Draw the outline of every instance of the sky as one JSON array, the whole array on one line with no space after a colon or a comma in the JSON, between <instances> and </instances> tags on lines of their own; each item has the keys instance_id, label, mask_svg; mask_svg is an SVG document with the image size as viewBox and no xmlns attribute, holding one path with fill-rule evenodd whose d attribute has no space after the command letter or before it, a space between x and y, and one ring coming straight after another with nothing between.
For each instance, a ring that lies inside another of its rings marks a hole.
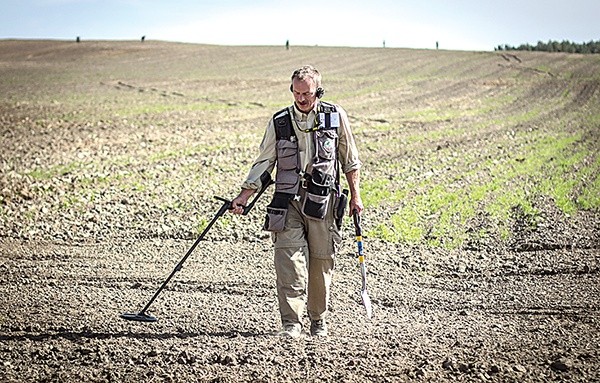
<instances>
[{"instance_id":1,"label":"sky","mask_svg":"<svg viewBox=\"0 0 600 383\"><path fill-rule=\"evenodd\" d=\"M0 0L0 39L50 39L73 40L78 36L83 40L136 40L146 35L146 40L157 40L226 45L283 45L288 39L291 46L298 45L373 47L385 47L434 49L437 41L440 49L480 51L489 51L500 45L508 44L514 46L526 43L535 45L538 41L567 40L578 43L600 40L600 0L594 0L320 0L293 1L283 0L222 0L218 1L188 0Z\"/></svg>"}]
</instances>

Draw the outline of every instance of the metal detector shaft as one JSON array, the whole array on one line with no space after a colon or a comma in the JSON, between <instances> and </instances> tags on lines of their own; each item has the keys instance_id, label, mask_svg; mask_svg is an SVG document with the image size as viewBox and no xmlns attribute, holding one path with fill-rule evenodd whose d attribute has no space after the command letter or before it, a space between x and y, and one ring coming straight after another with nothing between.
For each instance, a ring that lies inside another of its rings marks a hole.
<instances>
[{"instance_id":1,"label":"metal detector shaft","mask_svg":"<svg viewBox=\"0 0 600 383\"><path fill-rule=\"evenodd\" d=\"M221 216L228 210L231 204L231 201L225 201L217 213L210 222L185 255L179 262L167 278L155 293L151 299L141 311L141 313L145 313L147 310L162 291L176 273L181 270L184 263L191 254L195 249L200 242L218 219Z\"/></svg>"},{"instance_id":2,"label":"metal detector shaft","mask_svg":"<svg viewBox=\"0 0 600 383\"><path fill-rule=\"evenodd\" d=\"M175 274L182 269L183 264L192 253L208 232L217 220L229 210L231 209L231 201L223 198L215 196L215 198L223 202L219 210L184 256L179 262L167 278L144 307L138 314L124 314L120 316L124 319L142 321L155 321L155 318L146 314L146 312ZM257 194L248 206L245 207L243 213L244 215L248 214L258 199L270 185L274 183L269 173L266 172L261 175L261 187Z\"/></svg>"}]
</instances>

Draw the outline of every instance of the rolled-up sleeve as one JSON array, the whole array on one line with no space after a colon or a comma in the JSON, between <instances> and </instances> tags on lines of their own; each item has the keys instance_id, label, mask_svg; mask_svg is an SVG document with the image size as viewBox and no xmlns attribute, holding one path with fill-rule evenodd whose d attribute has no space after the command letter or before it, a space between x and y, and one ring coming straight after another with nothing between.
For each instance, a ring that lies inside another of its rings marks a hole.
<instances>
[{"instance_id":1,"label":"rolled-up sleeve","mask_svg":"<svg viewBox=\"0 0 600 383\"><path fill-rule=\"evenodd\" d=\"M262 186L260 180L261 176L265 171L271 173L274 167L276 160L276 140L275 131L272 118L266 129L261 143L259 147L259 154L252 166L245 181L243 183L241 187L244 189L258 189Z\"/></svg>"},{"instance_id":2,"label":"rolled-up sleeve","mask_svg":"<svg viewBox=\"0 0 600 383\"><path fill-rule=\"evenodd\" d=\"M338 152L338 156L341 166L341 171L345 174L351 171L361 169L362 163L359 158L358 150L350 127L350 123L346 111L336 104L336 109L340 115L339 141Z\"/></svg>"}]
</instances>

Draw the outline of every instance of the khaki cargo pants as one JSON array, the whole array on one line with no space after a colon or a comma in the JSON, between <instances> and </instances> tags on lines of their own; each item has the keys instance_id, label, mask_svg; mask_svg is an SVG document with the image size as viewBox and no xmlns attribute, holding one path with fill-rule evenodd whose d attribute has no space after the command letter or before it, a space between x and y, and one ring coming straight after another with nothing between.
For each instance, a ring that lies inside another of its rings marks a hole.
<instances>
[{"instance_id":1,"label":"khaki cargo pants","mask_svg":"<svg viewBox=\"0 0 600 383\"><path fill-rule=\"evenodd\" d=\"M282 232L272 233L274 244L274 259L277 281L277 292L282 324L295 323L301 323L306 304L309 317L313 320L324 319L327 313L336 252L341 241L340 233L335 223L333 214L335 198L332 197L326 218L322 221L309 219L302 215L300 202L292 201L289 206L285 228Z\"/></svg>"}]
</instances>

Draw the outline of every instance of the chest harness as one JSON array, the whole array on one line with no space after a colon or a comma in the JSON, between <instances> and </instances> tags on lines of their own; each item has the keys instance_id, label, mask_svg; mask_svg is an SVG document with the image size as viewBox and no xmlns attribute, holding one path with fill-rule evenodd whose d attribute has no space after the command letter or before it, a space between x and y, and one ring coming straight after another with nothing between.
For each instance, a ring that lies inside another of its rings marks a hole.
<instances>
[{"instance_id":1,"label":"chest harness","mask_svg":"<svg viewBox=\"0 0 600 383\"><path fill-rule=\"evenodd\" d=\"M275 191L272 201L267 207L267 214L264 229L275 232L282 231L285 226L285 220L290 201L294 200L300 201L303 214L309 219L321 220L325 218L333 194L337 197L341 196L340 189L340 174L337 153L339 138L337 130L340 125L339 115L334 105L321 101L317 109L317 117L313 128L306 132L313 135L314 155L306 170L301 169L298 141L292 122L290 111L286 108L276 113L273 117L276 139L277 171L275 181Z\"/></svg>"}]
</instances>

